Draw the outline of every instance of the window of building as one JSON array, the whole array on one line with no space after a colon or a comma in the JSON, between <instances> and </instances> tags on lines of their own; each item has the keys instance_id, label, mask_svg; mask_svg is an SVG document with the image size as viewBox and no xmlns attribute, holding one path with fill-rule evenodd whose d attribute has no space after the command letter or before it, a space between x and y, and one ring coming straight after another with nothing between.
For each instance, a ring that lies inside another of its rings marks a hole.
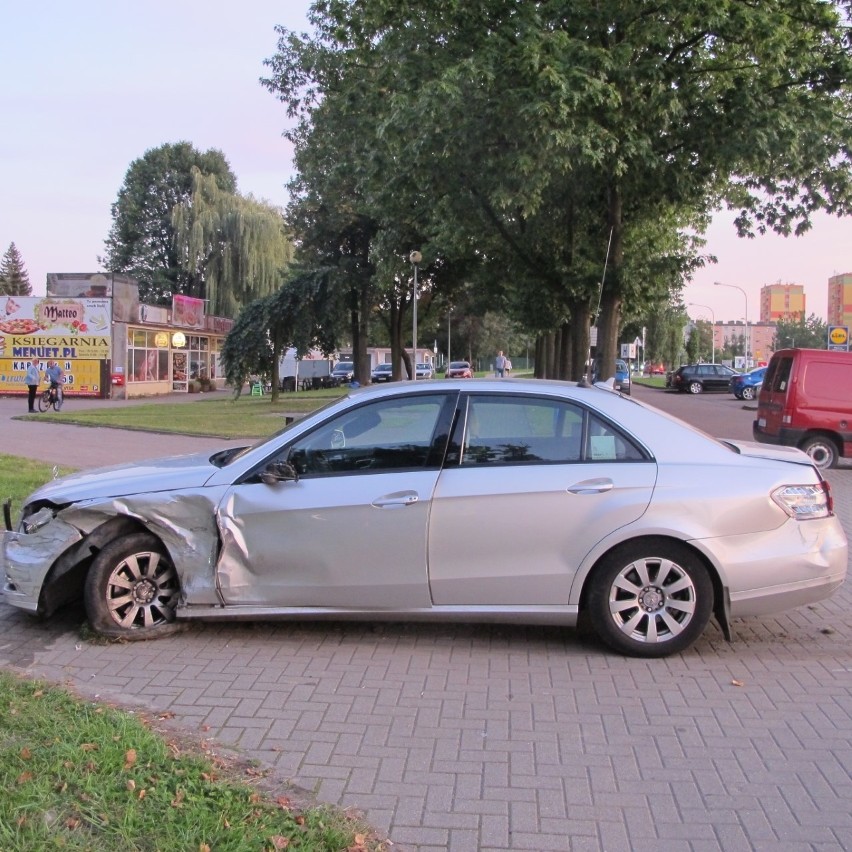
<instances>
[{"instance_id":1,"label":"window of building","mask_svg":"<svg viewBox=\"0 0 852 852\"><path fill-rule=\"evenodd\" d=\"M127 382L167 381L169 377L168 364L168 348L158 347L156 343L157 332L131 328L128 331L127 370Z\"/></svg>"}]
</instances>

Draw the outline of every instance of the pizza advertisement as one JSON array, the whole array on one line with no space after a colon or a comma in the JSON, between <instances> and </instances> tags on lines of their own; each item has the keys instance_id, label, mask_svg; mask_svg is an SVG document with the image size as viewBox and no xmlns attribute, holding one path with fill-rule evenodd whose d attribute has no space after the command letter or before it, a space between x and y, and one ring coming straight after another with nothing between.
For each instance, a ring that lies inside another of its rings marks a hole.
<instances>
[{"instance_id":1,"label":"pizza advertisement","mask_svg":"<svg viewBox=\"0 0 852 852\"><path fill-rule=\"evenodd\" d=\"M26 393L25 376L27 367L33 357L41 359L43 365L52 358L62 364L66 377L65 391L81 395L99 395L101 391L101 363L111 359L111 301L107 298L76 299L72 298L4 296L0 297L0 393Z\"/></svg>"}]
</instances>

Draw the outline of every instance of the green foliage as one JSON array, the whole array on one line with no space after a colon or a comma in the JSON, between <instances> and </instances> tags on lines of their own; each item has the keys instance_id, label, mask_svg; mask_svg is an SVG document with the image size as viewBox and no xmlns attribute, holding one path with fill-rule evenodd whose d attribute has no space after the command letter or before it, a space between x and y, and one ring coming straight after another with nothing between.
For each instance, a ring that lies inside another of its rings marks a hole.
<instances>
[{"instance_id":1,"label":"green foliage","mask_svg":"<svg viewBox=\"0 0 852 852\"><path fill-rule=\"evenodd\" d=\"M587 335L586 313L595 310L603 276L598 347L613 360L620 323L665 300L701 262L701 243L684 235L701 230L711 211L725 201L737 208L740 231L772 229L782 233L805 230L815 209L841 214L852 211L848 86L852 61L838 3L798 0L746 4L720 0L701 3L588 0L566 3L363 0L358 3L316 3L312 9L313 35L300 37L283 29L266 83L296 119L298 215L291 219L298 236L350 262L361 278L347 281L353 310L363 317L365 301L386 314L394 345L407 303L403 259L415 247L429 260L423 289L448 306L467 285L488 296L488 303L536 333L561 332ZM346 244L346 223L360 223L357 250Z\"/></svg>"},{"instance_id":2,"label":"green foliage","mask_svg":"<svg viewBox=\"0 0 852 852\"><path fill-rule=\"evenodd\" d=\"M191 195L173 209L172 218L181 268L192 271L193 277L204 282L204 291L213 315L233 317L237 315L241 306L255 299L269 295L280 287L286 267L292 259L292 245L285 231L282 211L272 205L222 189L216 175L203 173L193 165Z\"/></svg>"},{"instance_id":3,"label":"green foliage","mask_svg":"<svg viewBox=\"0 0 852 852\"><path fill-rule=\"evenodd\" d=\"M130 165L116 201L111 207L112 225L105 243L105 256L99 260L111 271L130 274L139 280L141 297L144 301L168 304L175 293L204 298L204 283L197 268L182 266L172 217L175 207L189 199L193 188L193 169L197 168L202 174L214 176L220 190L232 193L236 191L236 180L223 153L214 149L201 153L187 141L152 148Z\"/></svg>"},{"instance_id":4,"label":"green foliage","mask_svg":"<svg viewBox=\"0 0 852 852\"><path fill-rule=\"evenodd\" d=\"M252 302L243 309L221 347L221 360L226 378L238 397L244 384L251 375L269 377L273 384L273 402L277 397L279 390L278 364L284 351L293 346L302 355L315 346L329 353L336 347L335 326L321 324L323 318L340 312L329 306L339 298L341 289L333 286L334 271L328 268L315 270L294 270L284 285L274 294Z\"/></svg>"},{"instance_id":5,"label":"green foliage","mask_svg":"<svg viewBox=\"0 0 852 852\"><path fill-rule=\"evenodd\" d=\"M828 325L812 313L806 320L802 318L796 321L780 322L776 323L776 331L774 340L773 349L792 348L796 347L803 348L826 349L828 344Z\"/></svg>"},{"instance_id":6,"label":"green foliage","mask_svg":"<svg viewBox=\"0 0 852 852\"><path fill-rule=\"evenodd\" d=\"M0 260L0 295L23 296L28 296L32 295L32 289L22 256L13 241Z\"/></svg>"}]
</instances>

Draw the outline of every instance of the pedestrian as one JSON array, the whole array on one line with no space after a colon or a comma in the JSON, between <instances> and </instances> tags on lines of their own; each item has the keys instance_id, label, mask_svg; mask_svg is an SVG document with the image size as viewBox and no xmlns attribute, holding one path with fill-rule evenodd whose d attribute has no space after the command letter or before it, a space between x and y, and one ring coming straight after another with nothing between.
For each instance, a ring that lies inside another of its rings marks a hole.
<instances>
[{"instance_id":1,"label":"pedestrian","mask_svg":"<svg viewBox=\"0 0 852 852\"><path fill-rule=\"evenodd\" d=\"M56 390L56 398L61 407L63 400L63 392L62 388L64 373L60 365L53 360L49 360L45 373L46 378L49 380L51 389Z\"/></svg>"},{"instance_id":2,"label":"pedestrian","mask_svg":"<svg viewBox=\"0 0 852 852\"><path fill-rule=\"evenodd\" d=\"M507 357L505 362L504 373L507 377L511 372L512 368L512 364L511 360Z\"/></svg>"},{"instance_id":3,"label":"pedestrian","mask_svg":"<svg viewBox=\"0 0 852 852\"><path fill-rule=\"evenodd\" d=\"M28 409L32 414L35 410L35 402L36 396L41 379L41 375L38 358L33 358L27 368L25 381L28 387Z\"/></svg>"},{"instance_id":4,"label":"pedestrian","mask_svg":"<svg viewBox=\"0 0 852 852\"><path fill-rule=\"evenodd\" d=\"M505 374L506 362L507 360L502 350L499 350L495 359L495 376L499 377L503 377Z\"/></svg>"}]
</instances>

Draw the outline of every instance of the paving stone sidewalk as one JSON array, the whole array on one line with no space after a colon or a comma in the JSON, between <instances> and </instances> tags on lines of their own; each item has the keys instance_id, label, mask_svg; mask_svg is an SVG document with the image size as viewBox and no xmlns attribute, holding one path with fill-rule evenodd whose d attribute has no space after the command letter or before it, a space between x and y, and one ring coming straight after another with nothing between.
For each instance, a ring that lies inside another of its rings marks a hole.
<instances>
[{"instance_id":1,"label":"paving stone sidewalk","mask_svg":"<svg viewBox=\"0 0 852 852\"><path fill-rule=\"evenodd\" d=\"M852 848L852 585L848 583L831 600L777 617L737 621L731 645L713 627L688 653L664 660L642 661L613 656L583 632L546 628L331 623L194 625L184 634L150 643L99 645L81 640L79 612L42 624L0 603L0 663L40 677L72 683L85 694L175 715L174 723L241 750L327 802L357 807L401 849L434 850L763 850L835 850ZM829 474L845 529L852 530L852 472L840 469Z\"/></svg>"}]
</instances>

